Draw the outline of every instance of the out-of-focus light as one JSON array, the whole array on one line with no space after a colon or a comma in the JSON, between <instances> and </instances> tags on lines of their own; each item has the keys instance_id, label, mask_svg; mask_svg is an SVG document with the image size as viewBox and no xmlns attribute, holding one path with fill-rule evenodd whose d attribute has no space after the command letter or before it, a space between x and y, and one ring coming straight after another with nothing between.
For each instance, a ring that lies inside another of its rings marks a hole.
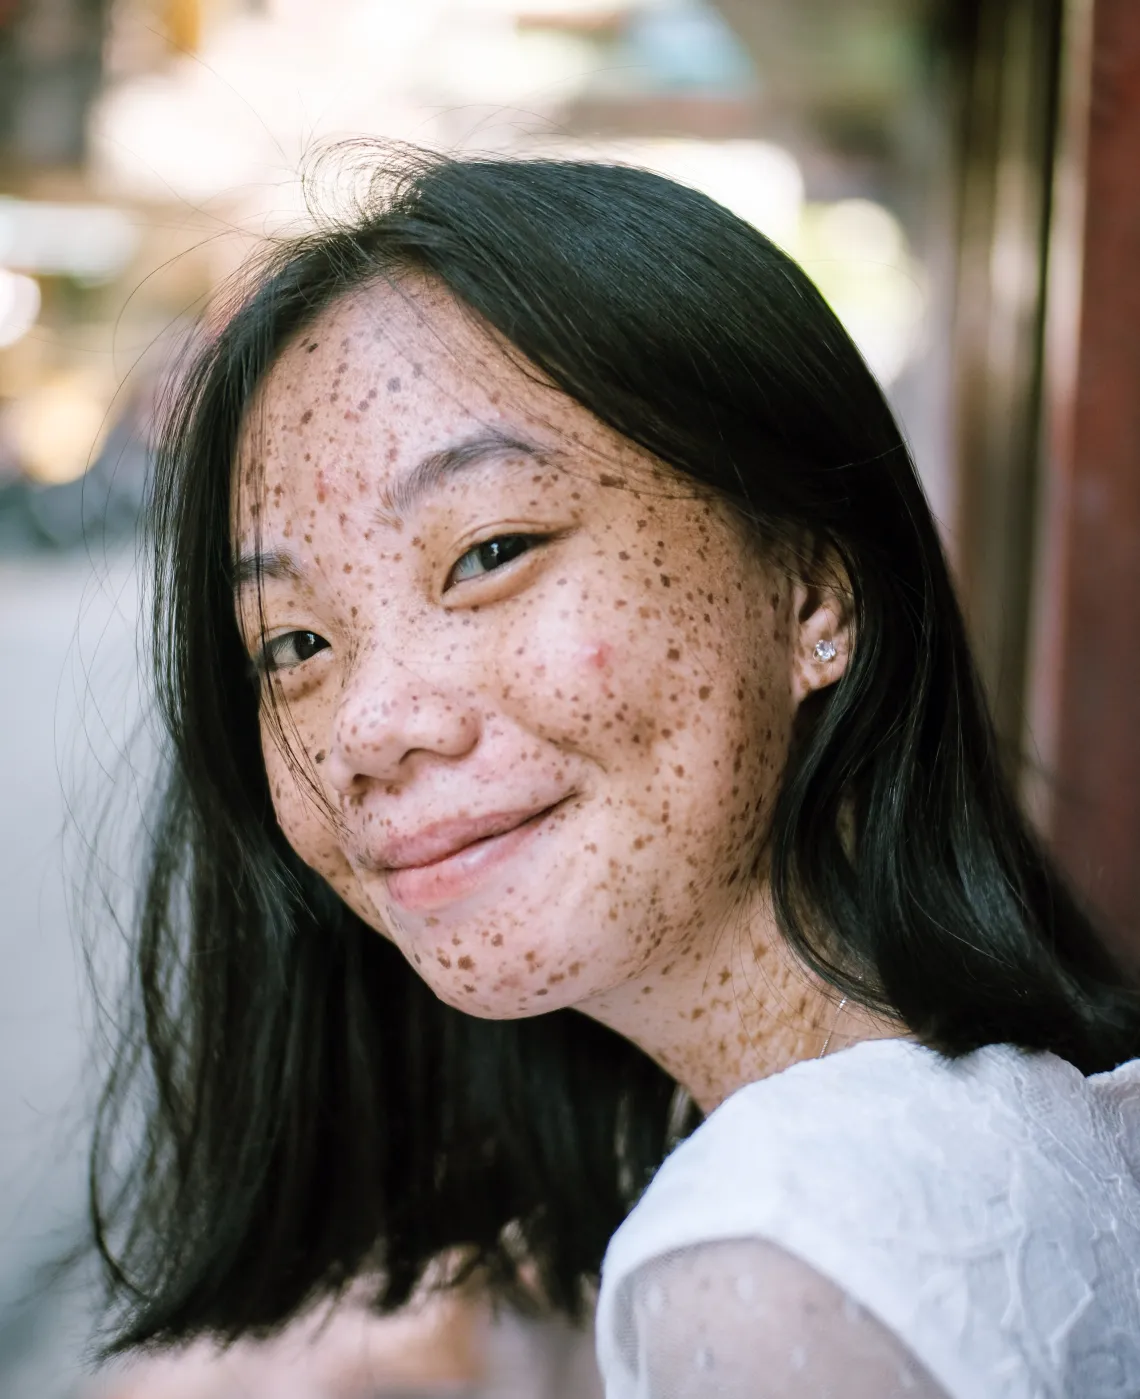
<instances>
[{"instance_id":1,"label":"out-of-focus light","mask_svg":"<svg viewBox=\"0 0 1140 1399\"><path fill-rule=\"evenodd\" d=\"M880 383L889 386L909 363L919 345L926 300L921 269L909 251L905 232L892 212L868 199L849 199L829 205L806 206L797 243L793 250L845 327Z\"/></svg>"},{"instance_id":2,"label":"out-of-focus light","mask_svg":"<svg viewBox=\"0 0 1140 1399\"><path fill-rule=\"evenodd\" d=\"M101 205L59 204L0 197L0 264L43 275L63 275L94 281L108 280L127 266L139 243L135 227L122 211Z\"/></svg>"},{"instance_id":3,"label":"out-of-focus light","mask_svg":"<svg viewBox=\"0 0 1140 1399\"><path fill-rule=\"evenodd\" d=\"M849 260L898 264L905 255L905 236L898 220L889 210L869 199L843 199L820 210L816 226L816 236L821 252Z\"/></svg>"},{"instance_id":4,"label":"out-of-focus light","mask_svg":"<svg viewBox=\"0 0 1140 1399\"><path fill-rule=\"evenodd\" d=\"M648 79L651 86L674 91L713 91L721 94L752 90L757 84L757 76L746 50L714 7L701 0L661 0L632 10L624 44L635 64L646 71L641 81Z\"/></svg>"},{"instance_id":5,"label":"out-of-focus light","mask_svg":"<svg viewBox=\"0 0 1140 1399\"><path fill-rule=\"evenodd\" d=\"M601 139L589 141L536 140L519 145L524 154L567 159L592 160L646 168L704 193L764 233L782 248L793 249L799 225L804 191L803 176L794 155L776 144L748 139L713 141L679 138L632 138L619 140Z\"/></svg>"},{"instance_id":6,"label":"out-of-focus light","mask_svg":"<svg viewBox=\"0 0 1140 1399\"><path fill-rule=\"evenodd\" d=\"M234 128L233 116L218 103L212 105L165 77L146 76L103 94L93 135L100 163L111 174L116 188L142 197L204 199L254 177L256 170L247 133Z\"/></svg>"},{"instance_id":7,"label":"out-of-focus light","mask_svg":"<svg viewBox=\"0 0 1140 1399\"><path fill-rule=\"evenodd\" d=\"M533 102L573 93L582 86L596 57L590 43L578 35L535 29L519 30L508 17L472 11L459 14L423 62L424 72L433 88L453 101L496 105Z\"/></svg>"},{"instance_id":8,"label":"out-of-focus light","mask_svg":"<svg viewBox=\"0 0 1140 1399\"><path fill-rule=\"evenodd\" d=\"M683 141L648 142L648 163L661 172L704 192L785 248L795 239L803 201L804 183L800 168L792 153L773 143L744 139L713 142Z\"/></svg>"},{"instance_id":9,"label":"out-of-focus light","mask_svg":"<svg viewBox=\"0 0 1140 1399\"><path fill-rule=\"evenodd\" d=\"M108 395L105 386L90 375L78 371L58 374L9 405L5 411L6 425L18 459L30 477L45 484L60 484L79 478L95 458L106 428Z\"/></svg>"},{"instance_id":10,"label":"out-of-focus light","mask_svg":"<svg viewBox=\"0 0 1140 1399\"><path fill-rule=\"evenodd\" d=\"M38 284L34 279L0 267L0 348L10 346L22 338L34 325L41 306L41 297Z\"/></svg>"}]
</instances>

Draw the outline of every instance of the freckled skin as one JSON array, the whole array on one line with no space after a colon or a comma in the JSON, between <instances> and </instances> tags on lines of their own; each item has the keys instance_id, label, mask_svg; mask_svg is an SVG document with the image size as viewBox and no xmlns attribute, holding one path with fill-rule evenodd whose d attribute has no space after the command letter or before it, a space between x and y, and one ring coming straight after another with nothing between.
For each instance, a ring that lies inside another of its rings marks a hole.
<instances>
[{"instance_id":1,"label":"freckled skin","mask_svg":"<svg viewBox=\"0 0 1140 1399\"><path fill-rule=\"evenodd\" d=\"M473 1015L504 1019L572 1005L635 1040L710 1107L739 1085L818 1051L833 1026L832 1048L884 1031L858 1013L837 1014L781 944L763 876L763 841L801 699L839 677L847 656L846 614L838 595L794 581L748 546L725 510L553 390L532 381L437 288L408 281L399 294L382 287L337 304L280 358L246 419L233 512L238 549L292 550L301 576L268 578L243 594L238 616L252 654L263 638L310 631L328 645L265 681L262 745L277 817L289 842L373 928L392 939L439 997ZM384 842L446 819L545 806L561 803L532 841L472 894L427 914L394 903L377 853ZM501 454L445 480L400 516L387 490L422 458L487 428L539 445L547 455ZM477 543L523 534L542 541L501 567L451 582L453 566ZM821 636L836 640L837 658L821 664L810 653Z\"/></svg>"}]
</instances>

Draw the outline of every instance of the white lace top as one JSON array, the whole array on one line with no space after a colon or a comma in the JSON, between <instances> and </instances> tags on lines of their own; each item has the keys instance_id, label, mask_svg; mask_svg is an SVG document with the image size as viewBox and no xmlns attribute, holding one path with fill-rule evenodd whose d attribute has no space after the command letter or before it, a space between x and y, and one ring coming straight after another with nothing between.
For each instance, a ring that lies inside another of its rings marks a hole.
<instances>
[{"instance_id":1,"label":"white lace top","mask_svg":"<svg viewBox=\"0 0 1140 1399\"><path fill-rule=\"evenodd\" d=\"M907 1040L871 1041L819 1061L805 1062L735 1093L669 1157L606 1251L597 1316L598 1357L610 1399L1140 1399L1140 1059L1090 1079L1056 1056L993 1045L954 1063Z\"/></svg>"}]
</instances>

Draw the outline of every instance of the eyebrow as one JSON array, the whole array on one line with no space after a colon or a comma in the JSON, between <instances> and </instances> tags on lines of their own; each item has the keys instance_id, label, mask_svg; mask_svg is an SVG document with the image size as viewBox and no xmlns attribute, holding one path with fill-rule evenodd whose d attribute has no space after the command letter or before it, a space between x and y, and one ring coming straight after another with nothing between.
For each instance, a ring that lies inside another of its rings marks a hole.
<instances>
[{"instance_id":1,"label":"eyebrow","mask_svg":"<svg viewBox=\"0 0 1140 1399\"><path fill-rule=\"evenodd\" d=\"M539 462L549 461L558 455L555 451L489 428L426 456L395 482L381 491L379 504L373 514L378 521L389 526L398 526L424 498L447 480L488 460L508 456L524 456ZM235 594L252 584L265 580L298 581L302 576L302 568L295 555L286 549L241 553L234 566L233 585Z\"/></svg>"},{"instance_id":2,"label":"eyebrow","mask_svg":"<svg viewBox=\"0 0 1140 1399\"><path fill-rule=\"evenodd\" d=\"M463 440L425 457L390 486L382 489L376 515L383 524L399 524L429 494L436 490L447 480L489 459L507 456L526 456L536 460L549 459L554 455L551 450L492 429L482 430Z\"/></svg>"}]
</instances>

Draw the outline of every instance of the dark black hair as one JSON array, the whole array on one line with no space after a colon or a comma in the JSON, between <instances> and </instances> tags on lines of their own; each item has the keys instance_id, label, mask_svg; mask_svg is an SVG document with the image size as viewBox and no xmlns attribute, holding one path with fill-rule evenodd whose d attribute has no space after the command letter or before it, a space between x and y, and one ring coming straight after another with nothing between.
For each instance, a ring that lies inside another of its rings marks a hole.
<instances>
[{"instance_id":1,"label":"dark black hair","mask_svg":"<svg viewBox=\"0 0 1140 1399\"><path fill-rule=\"evenodd\" d=\"M119 1306L114 1345L271 1331L307 1303L374 1269L379 1309L403 1304L435 1259L448 1258L501 1294L526 1286L549 1307L577 1316L610 1236L660 1163L669 1142L676 1085L637 1048L572 1010L509 1023L475 1020L437 1001L390 943L360 921L290 850L274 818L259 743L258 701L234 618L229 509L235 442L250 398L288 342L345 293L408 270L433 278L567 395L632 442L728 499L764 542L809 538L844 566L853 598L856 644L846 676L821 699L785 773L770 833L771 882L780 926L792 949L842 995L901 1021L925 1044L955 1056L998 1041L1057 1053L1088 1073L1140 1054L1140 1003L1026 825L1001 765L936 529L899 429L859 353L804 273L757 231L703 195L641 170L596 164L404 155L385 158L353 218L273 247L249 292L198 354L181 384L158 451L152 510L156 689L169 740L169 772L151 837L135 965L137 1003L102 1110L91 1165L95 1231ZM139 1081L148 1091L142 1140L130 1104ZM117 1170L123 1138L135 1144L129 1169Z\"/></svg>"}]
</instances>

